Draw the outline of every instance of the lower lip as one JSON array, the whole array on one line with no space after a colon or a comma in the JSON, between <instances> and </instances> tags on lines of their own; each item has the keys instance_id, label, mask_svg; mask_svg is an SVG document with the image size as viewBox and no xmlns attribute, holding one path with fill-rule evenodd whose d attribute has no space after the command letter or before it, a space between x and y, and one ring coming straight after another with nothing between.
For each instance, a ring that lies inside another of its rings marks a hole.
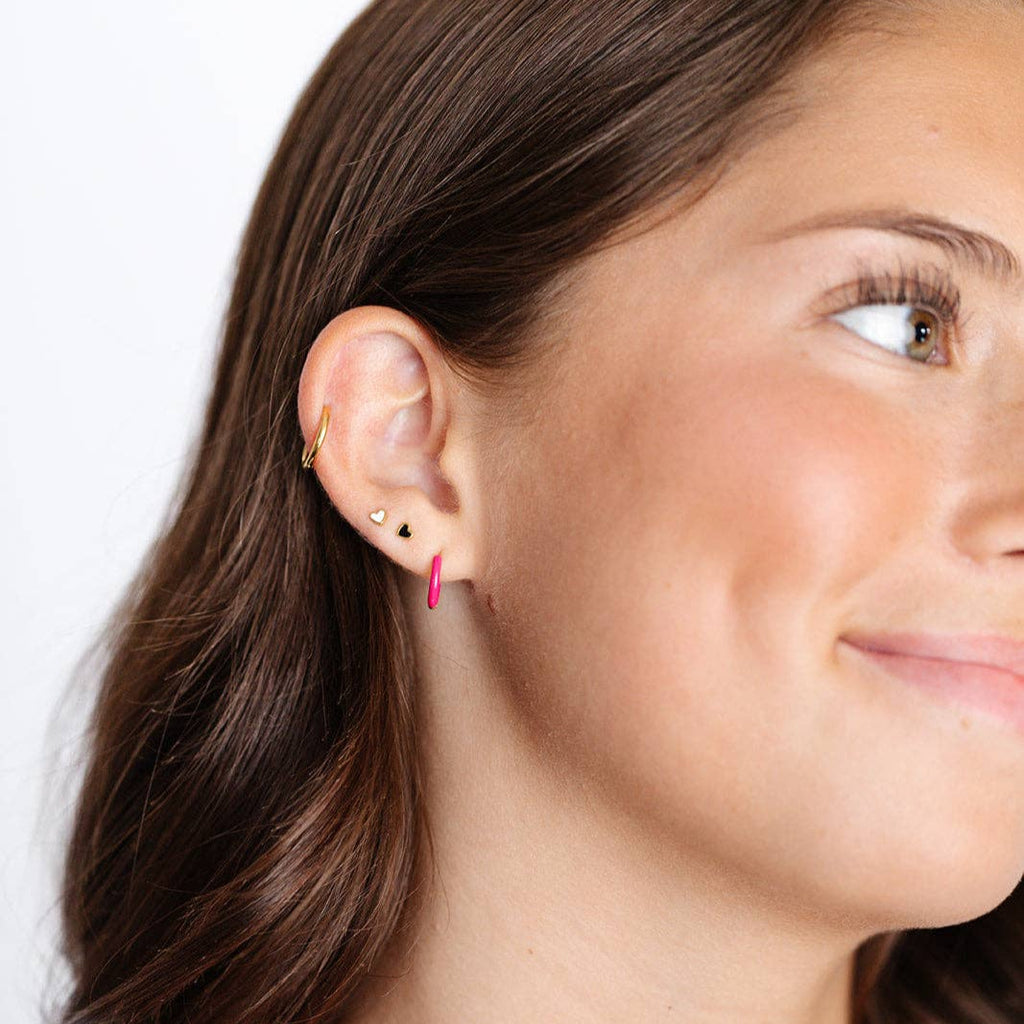
<instances>
[{"instance_id":1,"label":"lower lip","mask_svg":"<svg viewBox=\"0 0 1024 1024\"><path fill-rule=\"evenodd\" d=\"M1024 680L1008 671L986 666L872 650L843 642L894 676L914 684L938 697L954 703L973 707L1008 722L1024 734Z\"/></svg>"}]
</instances>

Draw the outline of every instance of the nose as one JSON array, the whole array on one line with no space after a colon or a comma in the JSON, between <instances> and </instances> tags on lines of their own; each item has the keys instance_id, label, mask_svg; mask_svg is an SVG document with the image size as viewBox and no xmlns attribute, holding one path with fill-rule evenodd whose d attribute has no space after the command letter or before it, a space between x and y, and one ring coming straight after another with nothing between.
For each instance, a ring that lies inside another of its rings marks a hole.
<instances>
[{"instance_id":1,"label":"nose","mask_svg":"<svg viewBox=\"0 0 1024 1024\"><path fill-rule=\"evenodd\" d=\"M1003 377L999 399L987 402L984 418L970 447L970 455L964 466L967 478L961 480L959 507L956 516L956 542L962 553L990 569L1004 567L1020 576L1019 596L1024 606L1024 372L1013 384Z\"/></svg>"}]
</instances>

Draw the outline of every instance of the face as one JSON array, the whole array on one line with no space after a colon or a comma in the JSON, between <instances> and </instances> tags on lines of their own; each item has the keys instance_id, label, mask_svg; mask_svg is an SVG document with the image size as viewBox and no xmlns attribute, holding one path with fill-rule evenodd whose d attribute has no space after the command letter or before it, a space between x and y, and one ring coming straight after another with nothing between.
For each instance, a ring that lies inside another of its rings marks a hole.
<instances>
[{"instance_id":1,"label":"face","mask_svg":"<svg viewBox=\"0 0 1024 1024\"><path fill-rule=\"evenodd\" d=\"M494 609L493 641L504 661L510 706L536 749L624 822L687 855L726 866L798 906L854 915L879 927L936 926L970 919L1001 903L1024 873L1024 729L891 674L839 639L855 631L1024 634L1024 284L992 278L927 240L865 227L789 232L798 222L839 211L901 208L959 222L1024 251L1024 14L994 9L983 16L951 8L904 35L830 49L801 75L804 117L741 159L698 206L586 261L576 284L556 367L522 428L508 434L488 480L490 561L480 581ZM856 281L864 268L896 284L901 270L960 292L959 321L945 323L935 295L858 293Z\"/></svg>"}]
</instances>

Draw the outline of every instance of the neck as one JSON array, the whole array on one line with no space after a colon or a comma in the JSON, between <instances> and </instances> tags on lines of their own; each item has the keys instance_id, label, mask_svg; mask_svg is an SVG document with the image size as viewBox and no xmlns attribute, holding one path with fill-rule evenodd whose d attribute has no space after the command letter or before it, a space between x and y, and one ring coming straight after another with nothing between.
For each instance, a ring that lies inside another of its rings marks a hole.
<instances>
[{"instance_id":1,"label":"neck","mask_svg":"<svg viewBox=\"0 0 1024 1024\"><path fill-rule=\"evenodd\" d=\"M360 1023L409 1020L422 1024L467 1024L484 1020L571 1020L584 1024L673 1018L696 1024L852 1024L850 1005L855 950L871 931L839 926L843 916L815 909L798 882L767 885L681 841L680 828L655 830L639 809L609 806L604 786L571 769L554 775L550 760L529 744L509 711L490 696L501 689L484 683L471 659L460 656L461 671L443 658L432 672L429 652L422 652L417 711L425 793L432 845L421 844L416 918L397 938L362 990L354 1019Z\"/></svg>"}]
</instances>

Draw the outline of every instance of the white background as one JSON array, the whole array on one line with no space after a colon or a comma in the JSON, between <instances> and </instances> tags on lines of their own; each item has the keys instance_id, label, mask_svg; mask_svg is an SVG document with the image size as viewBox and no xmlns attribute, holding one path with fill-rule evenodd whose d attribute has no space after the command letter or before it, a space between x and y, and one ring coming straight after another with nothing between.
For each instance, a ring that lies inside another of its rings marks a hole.
<instances>
[{"instance_id":1,"label":"white background","mask_svg":"<svg viewBox=\"0 0 1024 1024\"><path fill-rule=\"evenodd\" d=\"M64 694L73 664L93 636L148 546L171 494L211 381L218 320L226 301L235 248L267 162L296 99L321 58L363 3L304 0L286 5L255 0L149 0L145 3L33 3L6 5L0 39L0 183L3 215L0 236L0 382L0 623L0 1020L7 1024L40 1021L43 988L64 983L54 961L56 857L73 789L43 789L55 771L63 778L87 707ZM47 731L58 709L62 720Z\"/></svg>"}]
</instances>

